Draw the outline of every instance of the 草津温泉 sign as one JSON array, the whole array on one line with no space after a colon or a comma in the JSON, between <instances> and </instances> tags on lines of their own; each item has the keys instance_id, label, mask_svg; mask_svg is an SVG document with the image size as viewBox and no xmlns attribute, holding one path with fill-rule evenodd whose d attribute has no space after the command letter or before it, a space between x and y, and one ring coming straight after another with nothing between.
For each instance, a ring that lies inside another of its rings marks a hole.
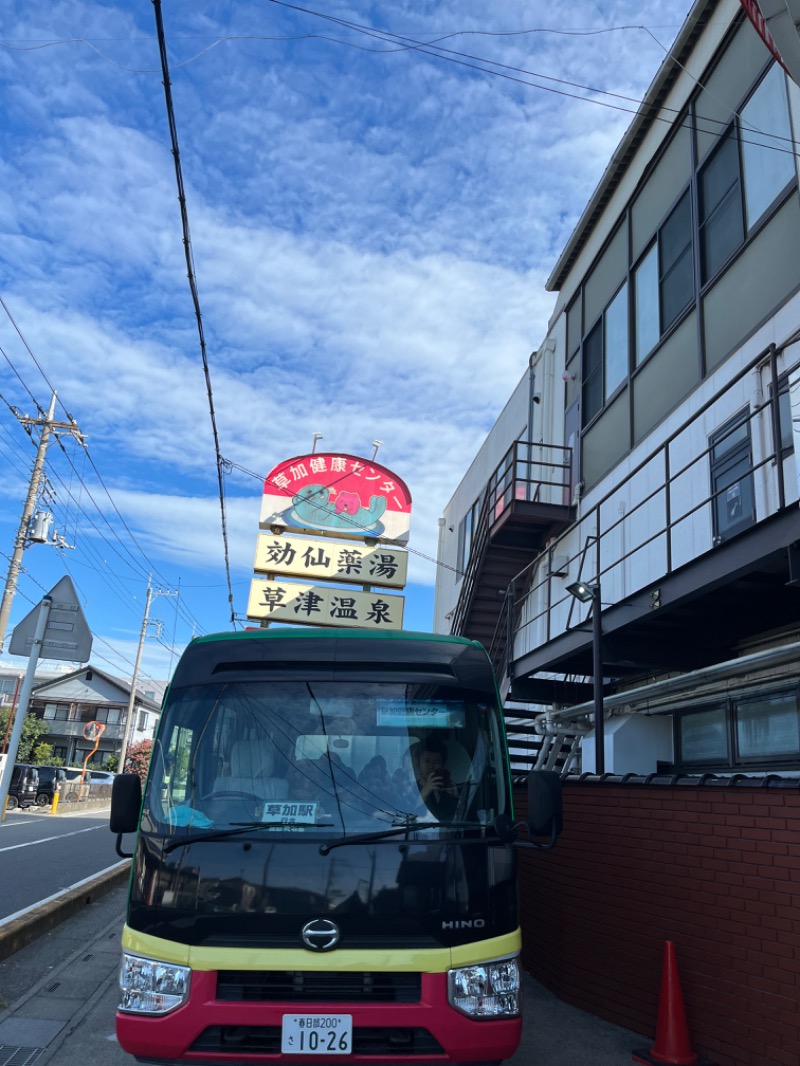
<instances>
[{"instance_id":1,"label":"\u8349\u6d25\u6e29\u6cc9 sign","mask_svg":"<svg viewBox=\"0 0 800 1066\"><path fill-rule=\"evenodd\" d=\"M251 584L247 613L248 619L297 624L393 630L402 628L404 598L400 596L291 582L282 582L254 579Z\"/></svg>"},{"instance_id":2,"label":"\u8349\u6d25\u6e29\u6cc9 sign","mask_svg":"<svg viewBox=\"0 0 800 1066\"><path fill-rule=\"evenodd\" d=\"M322 453L295 457L276 466L266 478L259 525L264 529L318 533L323 535L406 543L410 530L411 496L404 482L385 467L351 455L332 453Z\"/></svg>"},{"instance_id":3,"label":"\u8349\u6d25\u6e29\u6cc9 sign","mask_svg":"<svg viewBox=\"0 0 800 1066\"><path fill-rule=\"evenodd\" d=\"M346 541L324 540L289 534L277 536L258 534L254 570L258 573L383 587L402 588L406 585L408 555L404 550L383 544L374 547Z\"/></svg>"}]
</instances>

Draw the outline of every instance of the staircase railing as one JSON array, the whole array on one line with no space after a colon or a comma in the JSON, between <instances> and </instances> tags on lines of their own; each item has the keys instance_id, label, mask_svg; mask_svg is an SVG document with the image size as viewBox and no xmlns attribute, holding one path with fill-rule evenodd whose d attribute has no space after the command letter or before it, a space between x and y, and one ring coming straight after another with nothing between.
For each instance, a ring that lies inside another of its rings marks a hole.
<instances>
[{"instance_id":1,"label":"staircase railing","mask_svg":"<svg viewBox=\"0 0 800 1066\"><path fill-rule=\"evenodd\" d=\"M572 449L564 446L517 440L509 448L487 482L481 506L473 528L472 542L459 596L451 621L451 633L462 635L472 604L476 582L488 543L490 528L515 501L564 505L568 499Z\"/></svg>"}]
</instances>

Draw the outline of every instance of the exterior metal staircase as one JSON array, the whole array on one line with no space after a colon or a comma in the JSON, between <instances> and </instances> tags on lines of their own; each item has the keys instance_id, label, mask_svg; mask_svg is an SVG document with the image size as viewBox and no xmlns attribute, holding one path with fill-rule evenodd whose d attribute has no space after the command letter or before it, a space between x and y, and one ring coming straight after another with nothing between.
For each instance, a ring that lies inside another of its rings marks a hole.
<instances>
[{"instance_id":1,"label":"exterior metal staircase","mask_svg":"<svg viewBox=\"0 0 800 1066\"><path fill-rule=\"evenodd\" d=\"M569 502L571 449L555 445L538 444L520 440L514 442L489 479L475 524L469 557L451 624L451 632L480 641L488 649L492 644L500 615L514 577L540 554L550 538L567 527L574 520L574 509Z\"/></svg>"}]
</instances>

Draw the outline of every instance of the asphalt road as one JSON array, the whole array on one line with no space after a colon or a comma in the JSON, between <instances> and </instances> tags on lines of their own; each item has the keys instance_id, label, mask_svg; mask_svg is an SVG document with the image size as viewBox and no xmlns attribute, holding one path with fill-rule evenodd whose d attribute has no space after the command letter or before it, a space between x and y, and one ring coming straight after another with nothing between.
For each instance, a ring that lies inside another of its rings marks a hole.
<instances>
[{"instance_id":1,"label":"asphalt road","mask_svg":"<svg viewBox=\"0 0 800 1066\"><path fill-rule=\"evenodd\" d=\"M0 920L46 900L105 870L121 861L115 851L115 839L108 827L108 808L95 809L78 814L62 812L52 815L49 807L9 811L0 826Z\"/></svg>"}]
</instances>

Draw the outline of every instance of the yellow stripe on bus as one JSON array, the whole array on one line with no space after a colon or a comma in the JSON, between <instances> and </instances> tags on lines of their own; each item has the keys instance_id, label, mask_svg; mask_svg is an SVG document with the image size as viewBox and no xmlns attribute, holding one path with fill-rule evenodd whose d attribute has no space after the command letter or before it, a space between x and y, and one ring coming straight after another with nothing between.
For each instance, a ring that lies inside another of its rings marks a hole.
<instances>
[{"instance_id":1,"label":"yellow stripe on bus","mask_svg":"<svg viewBox=\"0 0 800 1066\"><path fill-rule=\"evenodd\" d=\"M444 972L453 966L464 966L516 955L521 949L521 935L519 929L509 934L452 948L424 949L409 948L340 950L318 953L298 949L200 947L181 944L135 931L124 925L122 939L123 950L162 961L186 966L198 971L236 970L271 970L328 971L332 969L345 972L371 971Z\"/></svg>"}]
</instances>

